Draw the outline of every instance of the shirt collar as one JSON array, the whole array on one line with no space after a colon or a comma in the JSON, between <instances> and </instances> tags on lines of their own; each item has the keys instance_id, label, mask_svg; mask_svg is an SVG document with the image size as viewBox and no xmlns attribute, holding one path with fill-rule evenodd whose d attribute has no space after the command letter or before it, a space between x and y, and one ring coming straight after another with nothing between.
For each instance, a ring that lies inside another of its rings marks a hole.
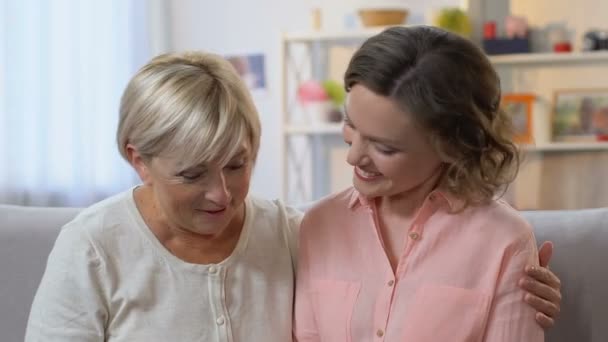
<instances>
[{"instance_id":1,"label":"shirt collar","mask_svg":"<svg viewBox=\"0 0 608 342\"><path fill-rule=\"evenodd\" d=\"M464 202L460 199L451 193L447 191L439 189L435 189L428 195L426 201L437 204L446 204L452 213L462 208ZM349 202L349 209L354 210L361 206L364 207L370 207L372 199L366 197L361 194L353 187Z\"/></svg>"},{"instance_id":2,"label":"shirt collar","mask_svg":"<svg viewBox=\"0 0 608 342\"><path fill-rule=\"evenodd\" d=\"M348 207L350 208L348 209L354 210L361 206L368 207L370 206L370 202L367 198L362 195L353 187L351 193Z\"/></svg>"}]
</instances>

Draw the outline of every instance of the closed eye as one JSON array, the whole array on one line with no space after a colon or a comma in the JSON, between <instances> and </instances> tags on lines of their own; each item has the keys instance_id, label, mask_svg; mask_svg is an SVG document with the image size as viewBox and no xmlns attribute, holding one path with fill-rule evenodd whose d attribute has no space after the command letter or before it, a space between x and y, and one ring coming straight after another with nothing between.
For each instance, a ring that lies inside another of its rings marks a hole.
<instances>
[{"instance_id":1,"label":"closed eye","mask_svg":"<svg viewBox=\"0 0 608 342\"><path fill-rule=\"evenodd\" d=\"M355 128L351 121L346 113L346 111L344 111L343 118L343 123L344 125L353 129Z\"/></svg>"},{"instance_id":2,"label":"closed eye","mask_svg":"<svg viewBox=\"0 0 608 342\"><path fill-rule=\"evenodd\" d=\"M241 162L237 164L232 164L226 165L226 169L233 171L241 169L246 165L246 162Z\"/></svg>"},{"instance_id":3,"label":"closed eye","mask_svg":"<svg viewBox=\"0 0 608 342\"><path fill-rule=\"evenodd\" d=\"M201 178L203 174L201 173L183 173L179 175L185 180L188 181L195 181L200 178Z\"/></svg>"},{"instance_id":4,"label":"closed eye","mask_svg":"<svg viewBox=\"0 0 608 342\"><path fill-rule=\"evenodd\" d=\"M400 151L396 149L379 143L376 143L375 146L376 150L382 154L387 155L392 155Z\"/></svg>"},{"instance_id":5,"label":"closed eye","mask_svg":"<svg viewBox=\"0 0 608 342\"><path fill-rule=\"evenodd\" d=\"M377 148L378 151L383 154L389 156L387 155L392 155L398 152L395 150L391 150L387 149Z\"/></svg>"},{"instance_id":6,"label":"closed eye","mask_svg":"<svg viewBox=\"0 0 608 342\"><path fill-rule=\"evenodd\" d=\"M201 169L197 168L195 169L185 170L176 175L182 178L183 179L187 182L193 182L198 180L206 175L207 171L206 169Z\"/></svg>"}]
</instances>

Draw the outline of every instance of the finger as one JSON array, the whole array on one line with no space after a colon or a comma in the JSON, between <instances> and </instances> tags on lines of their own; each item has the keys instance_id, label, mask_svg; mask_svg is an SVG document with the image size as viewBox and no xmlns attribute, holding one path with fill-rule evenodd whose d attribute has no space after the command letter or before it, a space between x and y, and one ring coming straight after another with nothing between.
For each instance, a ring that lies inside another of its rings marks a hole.
<instances>
[{"instance_id":1,"label":"finger","mask_svg":"<svg viewBox=\"0 0 608 342\"><path fill-rule=\"evenodd\" d=\"M531 306L539 312L545 315L550 318L554 319L558 316L560 311L558 307L553 303L549 301L540 298L529 293L525 295L524 300Z\"/></svg>"},{"instance_id":2,"label":"finger","mask_svg":"<svg viewBox=\"0 0 608 342\"><path fill-rule=\"evenodd\" d=\"M538 312L535 316L535 318L538 323L543 329L547 330L551 328L555 325L555 320L547 316L542 313Z\"/></svg>"},{"instance_id":3,"label":"finger","mask_svg":"<svg viewBox=\"0 0 608 342\"><path fill-rule=\"evenodd\" d=\"M551 302L555 304L559 307L561 303L561 292L545 284L531 278L524 277L520 280L519 285L524 289L534 295L543 299Z\"/></svg>"},{"instance_id":4,"label":"finger","mask_svg":"<svg viewBox=\"0 0 608 342\"><path fill-rule=\"evenodd\" d=\"M530 266L525 267L525 273L529 276L541 282L542 283L546 284L555 289L561 289L561 282L559 278L550 270L546 268L540 267Z\"/></svg>"},{"instance_id":5,"label":"finger","mask_svg":"<svg viewBox=\"0 0 608 342\"><path fill-rule=\"evenodd\" d=\"M548 265L552 256L554 247L553 243L550 241L545 241L541 246L539 250L539 262L541 267L548 267Z\"/></svg>"}]
</instances>

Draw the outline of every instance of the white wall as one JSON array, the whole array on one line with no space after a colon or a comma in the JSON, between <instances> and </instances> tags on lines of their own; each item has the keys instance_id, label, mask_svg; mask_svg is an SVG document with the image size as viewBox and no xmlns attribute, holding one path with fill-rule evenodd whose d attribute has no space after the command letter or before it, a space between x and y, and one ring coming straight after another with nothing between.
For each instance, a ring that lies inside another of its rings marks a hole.
<instances>
[{"instance_id":1,"label":"white wall","mask_svg":"<svg viewBox=\"0 0 608 342\"><path fill-rule=\"evenodd\" d=\"M310 28L310 12L313 7L320 7L323 11L322 21L325 28L340 29L348 22L347 15L354 15L356 6L374 6L384 4L388 1L375 1L353 0L348 1L330 0L224 0L220 1L202 0L179 0L169 2L170 50L202 49L225 55L248 53L262 53L266 55L266 64L268 84L268 91L264 93L254 93L254 99L261 116L263 131L260 153L252 185L252 193L269 198L277 198L281 196L280 167L282 163L279 143L281 139L280 124L281 74L280 65L280 39L282 31L302 31ZM420 1L388 0L391 4L399 4L410 9L410 23L424 23L426 16L430 9L445 6L458 6L461 0L434 0Z\"/></svg>"}]
</instances>

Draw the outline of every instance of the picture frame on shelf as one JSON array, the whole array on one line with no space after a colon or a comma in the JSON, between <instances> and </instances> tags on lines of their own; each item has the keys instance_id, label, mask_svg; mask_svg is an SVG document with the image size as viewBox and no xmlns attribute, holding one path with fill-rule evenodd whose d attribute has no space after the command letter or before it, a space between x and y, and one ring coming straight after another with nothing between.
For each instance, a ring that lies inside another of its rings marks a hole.
<instances>
[{"instance_id":1,"label":"picture frame on shelf","mask_svg":"<svg viewBox=\"0 0 608 342\"><path fill-rule=\"evenodd\" d=\"M578 142L601 141L608 141L608 88L584 88L582 89L559 89L554 91L553 102L552 124L553 140L560 142Z\"/></svg>"},{"instance_id":2,"label":"picture frame on shelf","mask_svg":"<svg viewBox=\"0 0 608 342\"><path fill-rule=\"evenodd\" d=\"M504 111L511 117L513 126L513 140L519 144L534 144L533 123L533 107L536 96L530 93L509 93L502 96L501 106Z\"/></svg>"},{"instance_id":3,"label":"picture frame on shelf","mask_svg":"<svg viewBox=\"0 0 608 342\"><path fill-rule=\"evenodd\" d=\"M255 91L266 90L267 86L265 59L264 53L254 53L252 54L230 55L225 56L226 60L231 63L241 78L250 90Z\"/></svg>"}]
</instances>

